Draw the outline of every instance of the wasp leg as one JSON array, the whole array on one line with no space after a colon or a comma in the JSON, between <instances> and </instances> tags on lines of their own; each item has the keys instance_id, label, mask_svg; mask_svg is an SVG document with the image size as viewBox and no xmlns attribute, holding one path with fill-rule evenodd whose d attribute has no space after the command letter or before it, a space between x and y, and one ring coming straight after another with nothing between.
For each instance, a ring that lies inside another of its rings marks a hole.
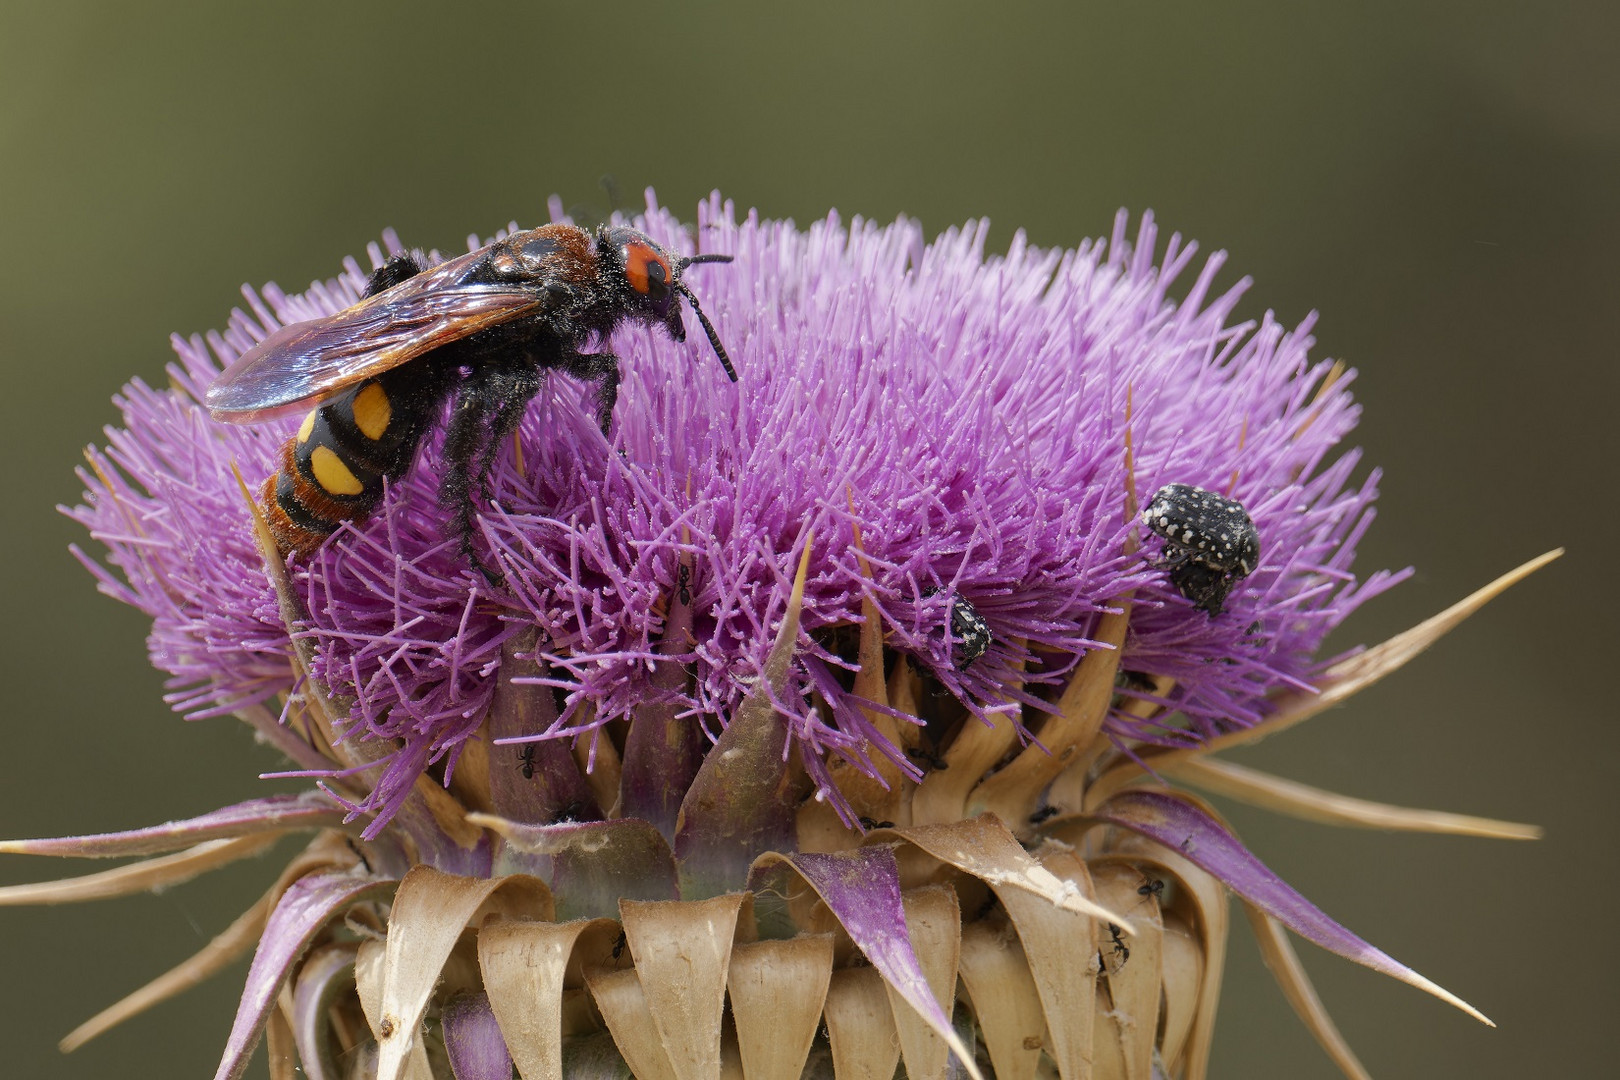
<instances>
[{"instance_id":1,"label":"wasp leg","mask_svg":"<svg viewBox=\"0 0 1620 1080\"><path fill-rule=\"evenodd\" d=\"M538 387L538 375L531 366L488 363L473 366L467 378L457 387L444 442L445 465L440 484L440 504L451 512L463 555L496 587L503 579L478 557L473 541L475 511L473 493L475 476L483 485L484 475L501 440L491 426L506 423L506 435L521 416L523 407Z\"/></svg>"},{"instance_id":2,"label":"wasp leg","mask_svg":"<svg viewBox=\"0 0 1620 1080\"><path fill-rule=\"evenodd\" d=\"M529 403L541 387L541 371L533 364L509 364L491 375L488 382L477 391L489 398L492 409L488 432L475 471L483 498L487 502L492 500L489 481L496 455L519 425Z\"/></svg>"},{"instance_id":3,"label":"wasp leg","mask_svg":"<svg viewBox=\"0 0 1620 1080\"><path fill-rule=\"evenodd\" d=\"M422 264L413 254L401 253L392 256L374 272L361 296L371 297L419 274L424 268Z\"/></svg>"},{"instance_id":4,"label":"wasp leg","mask_svg":"<svg viewBox=\"0 0 1620 1080\"><path fill-rule=\"evenodd\" d=\"M612 353L601 352L592 354L576 354L562 362L560 369L570 376L598 383L598 404L597 417L600 428L604 436L608 435L621 377L618 357Z\"/></svg>"}]
</instances>

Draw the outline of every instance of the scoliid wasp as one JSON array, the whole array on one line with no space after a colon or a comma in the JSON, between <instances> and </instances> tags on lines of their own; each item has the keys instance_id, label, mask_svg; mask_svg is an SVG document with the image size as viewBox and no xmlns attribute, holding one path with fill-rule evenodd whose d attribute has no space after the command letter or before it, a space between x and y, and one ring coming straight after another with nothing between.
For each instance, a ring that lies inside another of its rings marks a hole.
<instances>
[{"instance_id":1,"label":"scoliid wasp","mask_svg":"<svg viewBox=\"0 0 1620 1080\"><path fill-rule=\"evenodd\" d=\"M608 351L581 352L587 340L602 342L625 321L661 326L678 343L686 339L677 297L688 300L729 378L738 378L717 334L682 277L692 264L731 261L727 255L675 256L638 231L624 226L600 227L594 234L571 224L553 224L513 235L431 268L412 255L396 255L375 272L359 302L333 315L282 327L233 362L209 388L206 404L215 419L251 424L309 408L299 432L282 448L280 470L266 481L262 493L267 519L282 554L310 554L344 522L366 519L381 501L384 482L404 476L446 399L454 400L445 435L439 502L450 512L463 552L492 582L498 579L479 559L473 547L474 487L488 497L487 478L501 444L514 431L546 372L556 370L597 384L597 420L606 434L620 383L619 359Z\"/></svg>"}]
</instances>

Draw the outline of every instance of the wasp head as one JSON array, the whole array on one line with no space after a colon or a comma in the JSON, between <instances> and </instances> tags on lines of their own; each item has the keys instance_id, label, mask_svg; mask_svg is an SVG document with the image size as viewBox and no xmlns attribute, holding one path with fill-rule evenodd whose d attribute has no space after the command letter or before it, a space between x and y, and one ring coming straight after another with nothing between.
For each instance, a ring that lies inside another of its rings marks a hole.
<instances>
[{"instance_id":1,"label":"wasp head","mask_svg":"<svg viewBox=\"0 0 1620 1080\"><path fill-rule=\"evenodd\" d=\"M661 323L675 342L684 342L686 334L676 296L685 296L699 320L717 356L732 381L737 381L736 373L712 325L701 309L696 298L682 280L683 273L691 265L709 262L730 262L731 256L713 254L688 257L675 257L639 231L621 226L602 230L598 241L602 254L612 260L610 272L620 274L627 289L627 314L642 321Z\"/></svg>"}]
</instances>

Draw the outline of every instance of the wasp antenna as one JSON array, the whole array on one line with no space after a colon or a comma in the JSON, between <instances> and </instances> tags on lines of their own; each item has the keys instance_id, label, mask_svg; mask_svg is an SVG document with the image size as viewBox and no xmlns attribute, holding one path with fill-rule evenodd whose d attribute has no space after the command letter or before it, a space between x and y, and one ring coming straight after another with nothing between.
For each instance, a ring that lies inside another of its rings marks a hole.
<instances>
[{"instance_id":1,"label":"wasp antenna","mask_svg":"<svg viewBox=\"0 0 1620 1080\"><path fill-rule=\"evenodd\" d=\"M734 256L723 254L711 253L679 258L675 269L677 274L685 270L689 265L708 263L728 263L734 261Z\"/></svg>"},{"instance_id":2,"label":"wasp antenna","mask_svg":"<svg viewBox=\"0 0 1620 1080\"><path fill-rule=\"evenodd\" d=\"M716 331L702 310L695 295L681 282L677 287L690 303L702 326L718 358L722 364L730 380L734 383L738 381L738 377L726 351L720 341ZM724 259L729 261L730 256L725 256Z\"/></svg>"}]
</instances>

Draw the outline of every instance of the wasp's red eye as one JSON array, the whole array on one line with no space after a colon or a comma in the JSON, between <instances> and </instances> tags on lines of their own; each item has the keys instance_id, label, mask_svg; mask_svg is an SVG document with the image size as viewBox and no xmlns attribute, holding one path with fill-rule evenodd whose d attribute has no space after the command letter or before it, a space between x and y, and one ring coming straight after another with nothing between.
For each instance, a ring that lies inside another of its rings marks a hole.
<instances>
[{"instance_id":1,"label":"wasp's red eye","mask_svg":"<svg viewBox=\"0 0 1620 1080\"><path fill-rule=\"evenodd\" d=\"M623 262L626 278L633 289L657 303L667 301L672 274L667 262L661 254L647 244L633 241L622 248Z\"/></svg>"}]
</instances>

